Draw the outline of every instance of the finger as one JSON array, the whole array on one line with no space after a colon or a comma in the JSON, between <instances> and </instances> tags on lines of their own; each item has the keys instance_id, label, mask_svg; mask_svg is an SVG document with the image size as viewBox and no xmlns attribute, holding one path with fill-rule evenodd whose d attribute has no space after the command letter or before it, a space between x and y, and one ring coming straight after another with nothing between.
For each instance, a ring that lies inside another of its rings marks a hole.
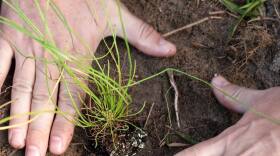
<instances>
[{"instance_id":1,"label":"finger","mask_svg":"<svg viewBox=\"0 0 280 156\"><path fill-rule=\"evenodd\" d=\"M13 118L13 116L18 116L10 121L10 125L17 125L28 122L29 117L28 112L30 111L30 107L33 87L35 76L35 64L34 60L30 59L27 59L21 56L16 56L16 64L13 82L12 93L11 98L13 102L10 109L10 114ZM15 148L23 148L25 144L25 140L27 132L28 126L29 125L24 125L16 128L10 129L9 130L9 143Z\"/></svg>"},{"instance_id":2,"label":"finger","mask_svg":"<svg viewBox=\"0 0 280 156\"><path fill-rule=\"evenodd\" d=\"M215 95L219 102L228 108L241 113L247 111L252 105L256 103L258 98L263 94L263 91L255 90L242 87L235 85L231 83L221 76L216 76L212 81L213 86L217 87L213 89Z\"/></svg>"},{"instance_id":3,"label":"finger","mask_svg":"<svg viewBox=\"0 0 280 156\"><path fill-rule=\"evenodd\" d=\"M0 91L1 89L1 88L4 82L9 71L13 55L13 53L12 49L8 43L4 40L0 38Z\"/></svg>"},{"instance_id":4,"label":"finger","mask_svg":"<svg viewBox=\"0 0 280 156\"><path fill-rule=\"evenodd\" d=\"M176 52L176 46L170 42L166 40L155 30L148 24L143 21L130 13L128 10L123 7L122 8L122 18L125 19L124 22L125 29L127 34L127 38L130 43L131 43L137 48L147 54L153 56L162 57L166 57L174 55ZM120 20L119 19L116 23L118 30L118 36L119 36L123 38L126 36L124 36L122 24Z\"/></svg>"},{"instance_id":5,"label":"finger","mask_svg":"<svg viewBox=\"0 0 280 156\"><path fill-rule=\"evenodd\" d=\"M222 156L224 152L225 141L223 140L219 140L218 138L214 138L209 140L198 144L183 151L175 155L176 156Z\"/></svg>"},{"instance_id":6,"label":"finger","mask_svg":"<svg viewBox=\"0 0 280 156\"><path fill-rule=\"evenodd\" d=\"M70 121L74 119L77 112L80 106L81 101L79 100L83 99L84 95L79 87L72 82L70 77L66 75L66 77L65 81L61 83L59 94L58 106L58 110L64 113L65 113L66 116L65 116L58 114L56 115L51 132L50 141L50 152L56 155L60 155L63 154L69 145L71 141L74 131L74 124L70 122Z\"/></svg>"},{"instance_id":7,"label":"finger","mask_svg":"<svg viewBox=\"0 0 280 156\"><path fill-rule=\"evenodd\" d=\"M31 123L28 128L28 132L26 142L26 156L36 156L45 155L47 149L50 131L52 124L54 115L54 111L56 107L58 84L58 78L59 73L57 67L53 65L48 64L47 66L37 60L36 65L36 78L34 86L32 101L31 108L31 112L43 112L45 113L40 113L38 117ZM34 116L30 117L33 118Z\"/></svg>"}]
</instances>

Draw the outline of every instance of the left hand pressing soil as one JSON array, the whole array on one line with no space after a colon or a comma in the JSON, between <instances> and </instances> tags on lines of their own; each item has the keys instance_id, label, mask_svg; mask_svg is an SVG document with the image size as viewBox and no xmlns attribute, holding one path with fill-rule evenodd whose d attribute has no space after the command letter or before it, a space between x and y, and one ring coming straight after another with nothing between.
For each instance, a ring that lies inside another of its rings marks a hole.
<instances>
[{"instance_id":1,"label":"left hand pressing soil","mask_svg":"<svg viewBox=\"0 0 280 156\"><path fill-rule=\"evenodd\" d=\"M56 81L59 76L59 69L54 65L48 65L47 70L42 61L38 61L30 58L40 58L51 59L50 55L35 41L23 34L5 25L1 25L1 29L2 35L0 41L0 87L2 86L9 70L12 58L15 58L16 65L13 83L12 94L11 116L44 110L54 110L55 106L49 102L57 103L59 109L65 112L72 112L73 117L75 112L72 107L70 98L68 97L65 85L61 85L59 89L56 87ZM94 52L102 39L107 36L112 35L108 25L109 21L116 29L117 36L123 37L122 24L120 20L117 2L113 0L53 0L62 13L73 31L83 38L83 40ZM44 113L28 125L18 127L9 130L9 142L15 149L26 147L26 156L45 156L48 146L51 153L58 155L64 153L71 141L74 129L74 125L67 121L64 117L50 113ZM149 55L167 57L175 54L176 50L175 46L166 40L150 26L130 13L123 5L121 9L128 40L132 44L140 50ZM48 26L53 35L54 41L59 48L72 53L76 56L80 55L85 50L82 43L76 38L72 39L64 24L60 20L52 9L46 9L46 1L39 1L43 11L46 10L46 16L49 24ZM10 0L6 2L16 3L33 23L37 26L41 32L45 31L43 23L33 0ZM27 28L27 23L23 22L15 12L7 5L2 1L2 5L1 16L5 17ZM29 120L29 116L25 115L20 118L15 118L10 121L10 125L15 125L25 123ZM75 86L69 86L69 89L73 94L82 92ZM52 100L49 100L49 90L53 91L54 95ZM48 71L47 75L49 79L47 84L45 73L43 71ZM21 52L20 54L13 48L15 45ZM78 95L74 101L80 102ZM93 9L95 16L91 15ZM107 14L104 10L110 11Z\"/></svg>"}]
</instances>

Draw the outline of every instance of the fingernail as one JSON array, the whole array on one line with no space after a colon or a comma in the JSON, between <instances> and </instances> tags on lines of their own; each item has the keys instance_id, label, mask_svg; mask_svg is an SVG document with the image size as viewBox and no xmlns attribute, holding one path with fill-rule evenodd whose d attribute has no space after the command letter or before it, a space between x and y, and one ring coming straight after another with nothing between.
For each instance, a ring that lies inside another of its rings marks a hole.
<instances>
[{"instance_id":1,"label":"fingernail","mask_svg":"<svg viewBox=\"0 0 280 156\"><path fill-rule=\"evenodd\" d=\"M24 144L24 137L21 131L19 130L12 130L11 134L9 136L9 141L11 145L15 148L23 148Z\"/></svg>"},{"instance_id":2,"label":"fingernail","mask_svg":"<svg viewBox=\"0 0 280 156\"><path fill-rule=\"evenodd\" d=\"M26 156L40 156L40 152L38 148L35 146L30 146L26 149L27 151L26 152Z\"/></svg>"},{"instance_id":3,"label":"fingernail","mask_svg":"<svg viewBox=\"0 0 280 156\"><path fill-rule=\"evenodd\" d=\"M168 55L173 54L176 52L176 47L174 45L162 38L161 38L159 42L159 46L161 51L166 54Z\"/></svg>"},{"instance_id":4,"label":"fingernail","mask_svg":"<svg viewBox=\"0 0 280 156\"><path fill-rule=\"evenodd\" d=\"M221 76L216 76L214 80L213 81L213 85L220 88L224 87L230 84L230 82L229 82L224 78Z\"/></svg>"},{"instance_id":5,"label":"fingernail","mask_svg":"<svg viewBox=\"0 0 280 156\"><path fill-rule=\"evenodd\" d=\"M63 146L63 145L61 137L55 136L51 138L51 142L52 150L54 150L54 152L59 153L61 153L63 149L62 150Z\"/></svg>"}]
</instances>

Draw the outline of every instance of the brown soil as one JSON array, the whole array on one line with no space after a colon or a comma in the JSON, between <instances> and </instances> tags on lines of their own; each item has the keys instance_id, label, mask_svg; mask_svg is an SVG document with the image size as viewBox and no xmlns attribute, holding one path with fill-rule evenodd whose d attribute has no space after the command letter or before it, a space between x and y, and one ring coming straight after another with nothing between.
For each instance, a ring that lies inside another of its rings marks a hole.
<instances>
[{"instance_id":1,"label":"brown soil","mask_svg":"<svg viewBox=\"0 0 280 156\"><path fill-rule=\"evenodd\" d=\"M279 21L259 21L248 24L242 23L232 40L228 43L229 30L236 20L236 19L225 13L222 20L212 20L176 34L168 38L176 44L178 49L177 55L171 58L162 59L149 57L133 49L133 56L136 60L138 65L137 74L140 79L158 72L167 67L173 67L199 77L209 82L215 73L221 74L233 82L248 87L262 89L280 85L280 37L279 20L274 12L273 5L280 7L280 2L276 1L274 3L270 1L266 5L266 16L274 18ZM169 156L191 145L193 141L202 141L215 136L234 123L239 119L240 115L234 113L227 110L218 103L212 94L211 89L200 83L184 76L175 74L175 80L178 86L180 94L179 99L179 113L181 120L181 128L177 129L173 103L174 94L172 90L168 96L169 108L164 97L170 85L167 75L163 75L131 89L134 100L135 110L140 109L144 102L148 104L144 111L134 122L142 127L146 121L152 103L154 103L154 107L147 123L146 130L148 135L145 148L136 155L162 156L164 155ZM226 9L215 0L202 1L197 5L197 0L123 0L126 6L134 13L141 18L149 23L162 33L165 33L208 16L209 11L217 11ZM85 135L83 130L78 129L72 144L65 155L94 155L91 151L91 146ZM5 155L13 151L7 146L6 132L0 134L0 156ZM161 142L168 132L183 134L192 139L185 140L175 135L170 136L165 141L166 145ZM171 143L183 143L188 145L184 147L167 147ZM172 128L170 128L168 117L168 107L171 112ZM9 97L5 96L1 102ZM95 155L105 155L101 153ZM12 79L11 75L8 79ZM21 155L19 150L18 155Z\"/></svg>"}]
</instances>

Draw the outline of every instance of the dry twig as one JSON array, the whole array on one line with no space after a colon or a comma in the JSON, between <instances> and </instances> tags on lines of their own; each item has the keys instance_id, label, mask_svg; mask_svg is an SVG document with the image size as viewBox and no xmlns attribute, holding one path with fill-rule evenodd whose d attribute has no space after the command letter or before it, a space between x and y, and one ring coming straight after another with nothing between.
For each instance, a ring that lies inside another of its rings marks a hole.
<instances>
[{"instance_id":1,"label":"dry twig","mask_svg":"<svg viewBox=\"0 0 280 156\"><path fill-rule=\"evenodd\" d=\"M169 147L186 147L190 144L179 143L176 142L172 143L166 145Z\"/></svg>"},{"instance_id":2,"label":"dry twig","mask_svg":"<svg viewBox=\"0 0 280 156\"><path fill-rule=\"evenodd\" d=\"M278 7L274 4L276 3L275 0L274 1L273 6L276 14L279 19L280 19L280 14L278 10Z\"/></svg>"},{"instance_id":3,"label":"dry twig","mask_svg":"<svg viewBox=\"0 0 280 156\"><path fill-rule=\"evenodd\" d=\"M212 11L208 13L208 14L212 16L215 15L219 15L227 13L226 12L222 10L218 11Z\"/></svg>"},{"instance_id":4,"label":"dry twig","mask_svg":"<svg viewBox=\"0 0 280 156\"><path fill-rule=\"evenodd\" d=\"M146 121L144 125L144 128L145 130L148 123L150 117L154 107L155 103L153 103L151 107L148 115Z\"/></svg>"},{"instance_id":5,"label":"dry twig","mask_svg":"<svg viewBox=\"0 0 280 156\"><path fill-rule=\"evenodd\" d=\"M168 72L168 74L171 85L175 92L174 105L175 109L176 117L178 128L182 127L181 126L180 124L179 111L178 103L179 93L175 80L174 81L174 76L173 72Z\"/></svg>"},{"instance_id":6,"label":"dry twig","mask_svg":"<svg viewBox=\"0 0 280 156\"><path fill-rule=\"evenodd\" d=\"M179 32L190 28L205 22L212 19L223 19L222 17L216 16L208 16L210 17L206 17L195 22L182 27L169 32L164 34L163 36L166 37L168 37L175 34Z\"/></svg>"},{"instance_id":7,"label":"dry twig","mask_svg":"<svg viewBox=\"0 0 280 156\"><path fill-rule=\"evenodd\" d=\"M270 17L258 17L253 19L252 19L247 22L248 23L252 23L253 22L266 20L271 21L279 22L280 21Z\"/></svg>"}]
</instances>

